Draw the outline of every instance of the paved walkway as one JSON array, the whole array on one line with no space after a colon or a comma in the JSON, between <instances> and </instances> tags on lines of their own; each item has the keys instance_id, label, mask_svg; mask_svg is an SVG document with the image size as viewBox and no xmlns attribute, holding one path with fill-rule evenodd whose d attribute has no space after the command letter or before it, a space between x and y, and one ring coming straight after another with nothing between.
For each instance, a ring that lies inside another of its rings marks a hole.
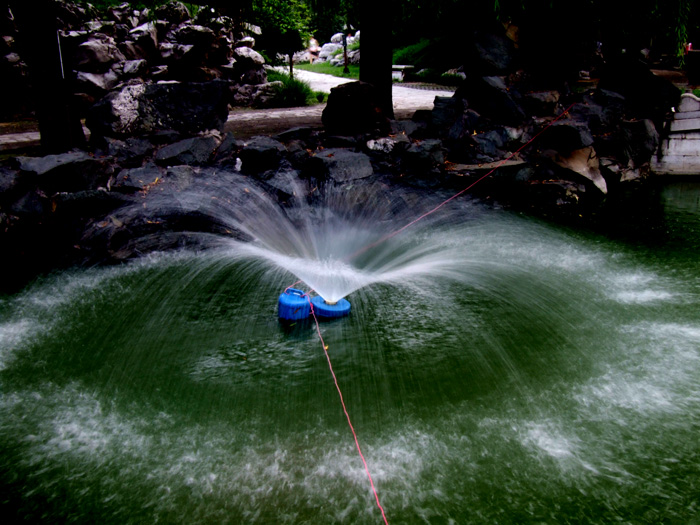
<instances>
[{"instance_id":1,"label":"paved walkway","mask_svg":"<svg viewBox=\"0 0 700 525\"><path fill-rule=\"evenodd\" d=\"M275 134L290 128L303 126L314 127L321 127L321 116L325 103L309 107L253 110L249 109L234 110L230 114L225 127L225 131L231 131L238 137L244 138L261 134ZM410 118L418 109L432 109L435 96L451 96L451 91L447 88L424 88L408 87L395 84L393 88L393 100L396 119ZM39 133L35 131L5 134L0 131L0 151L8 152L38 146L40 141ZM354 80L336 77L329 75L310 72L296 69L295 76L309 83L313 90L329 93L332 87Z\"/></svg>"},{"instance_id":2,"label":"paved walkway","mask_svg":"<svg viewBox=\"0 0 700 525\"><path fill-rule=\"evenodd\" d=\"M238 137L244 138L256 135L277 133L293 127L322 127L321 116L326 104L320 104L315 106L307 107L256 110L245 109L232 111L225 127L225 131L231 131ZM451 96L452 92L449 88L442 88L408 87L395 84L393 88L393 102L396 119L408 119L419 109L432 109L435 96ZM313 90L329 93L332 88L354 80L296 69L294 76L310 84Z\"/></svg>"}]
</instances>

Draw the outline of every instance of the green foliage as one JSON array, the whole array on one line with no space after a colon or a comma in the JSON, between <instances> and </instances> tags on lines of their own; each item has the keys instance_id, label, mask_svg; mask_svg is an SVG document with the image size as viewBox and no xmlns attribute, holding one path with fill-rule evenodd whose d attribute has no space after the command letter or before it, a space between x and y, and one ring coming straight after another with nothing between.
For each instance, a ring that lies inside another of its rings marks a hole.
<instances>
[{"instance_id":1,"label":"green foliage","mask_svg":"<svg viewBox=\"0 0 700 525\"><path fill-rule=\"evenodd\" d=\"M393 54L393 64L410 65L414 65L421 66L426 60L431 43L427 38L423 38L418 42L395 50Z\"/></svg>"},{"instance_id":2,"label":"green foliage","mask_svg":"<svg viewBox=\"0 0 700 525\"><path fill-rule=\"evenodd\" d=\"M307 63L295 65L295 68L318 73L327 74L343 78L359 79L360 66L351 64L348 66L349 72L348 74L343 73L343 67L337 67L326 62L322 63L307 64Z\"/></svg>"},{"instance_id":3,"label":"green foliage","mask_svg":"<svg viewBox=\"0 0 700 525\"><path fill-rule=\"evenodd\" d=\"M462 77L458 75L445 73L441 70L426 68L410 76L408 80L411 81L416 81L447 86L457 87L461 85L463 81Z\"/></svg>"},{"instance_id":4,"label":"green foliage","mask_svg":"<svg viewBox=\"0 0 700 525\"><path fill-rule=\"evenodd\" d=\"M311 36L309 30L310 14L307 4L302 0L252 0L251 22L260 26L263 34L257 39L259 48L265 51L267 55L272 56L278 53L288 55L304 48L304 44Z\"/></svg>"},{"instance_id":5,"label":"green foliage","mask_svg":"<svg viewBox=\"0 0 700 525\"><path fill-rule=\"evenodd\" d=\"M275 93L271 103L273 107L299 107L312 105L318 102L318 93L313 91L308 83L291 77L287 74L272 69L268 73L268 82L278 81L283 83L275 89Z\"/></svg>"}]
</instances>

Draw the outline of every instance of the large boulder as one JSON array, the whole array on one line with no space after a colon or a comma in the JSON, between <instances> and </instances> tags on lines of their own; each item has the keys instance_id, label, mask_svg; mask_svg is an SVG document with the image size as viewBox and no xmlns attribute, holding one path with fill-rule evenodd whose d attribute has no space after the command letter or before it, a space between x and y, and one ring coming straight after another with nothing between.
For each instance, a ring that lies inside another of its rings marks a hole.
<instances>
[{"instance_id":1,"label":"large boulder","mask_svg":"<svg viewBox=\"0 0 700 525\"><path fill-rule=\"evenodd\" d=\"M164 166L185 165L198 165L205 164L212 156L219 143L216 137L212 136L202 136L200 137L192 137L166 146L160 149L156 155L156 162L160 165Z\"/></svg>"},{"instance_id":2,"label":"large boulder","mask_svg":"<svg viewBox=\"0 0 700 525\"><path fill-rule=\"evenodd\" d=\"M18 157L16 160L21 174L34 180L37 186L48 194L60 192L73 192L87 190L94 190L100 187L105 186L113 170L111 163L106 159L96 158L83 151L73 151L71 152L41 157Z\"/></svg>"},{"instance_id":3,"label":"large boulder","mask_svg":"<svg viewBox=\"0 0 700 525\"><path fill-rule=\"evenodd\" d=\"M94 136L125 137L167 130L174 130L185 136L193 136L203 131L215 129L221 131L226 121L228 113L229 83L221 81L212 81L204 83L180 83L172 82L147 85L143 84L129 85L111 92L91 108L87 121L87 125Z\"/></svg>"},{"instance_id":4,"label":"large boulder","mask_svg":"<svg viewBox=\"0 0 700 525\"><path fill-rule=\"evenodd\" d=\"M374 86L364 82L358 81L340 85L331 89L327 104L322 114L322 121L324 126L329 133L343 135L352 135L375 131L379 131L383 134L389 131L390 124L388 118L381 109Z\"/></svg>"},{"instance_id":5,"label":"large boulder","mask_svg":"<svg viewBox=\"0 0 700 525\"><path fill-rule=\"evenodd\" d=\"M520 104L520 96L516 91L509 88L502 77L496 76L487 76L483 77L468 78L453 96L466 100L469 107L478 112L481 116L492 120L497 123L512 126L520 126L526 120L526 116Z\"/></svg>"},{"instance_id":6,"label":"large boulder","mask_svg":"<svg viewBox=\"0 0 700 525\"><path fill-rule=\"evenodd\" d=\"M370 177L375 174L369 158L366 154L351 151L346 149L338 148L329 148L322 151L310 159L307 168L310 174L320 179L327 179L336 182L345 182Z\"/></svg>"},{"instance_id":7,"label":"large boulder","mask_svg":"<svg viewBox=\"0 0 700 525\"><path fill-rule=\"evenodd\" d=\"M115 63L124 61L125 57L118 48L114 39L105 35L96 34L95 36L79 45L75 53L75 60L76 68L80 71L98 73L107 71Z\"/></svg>"},{"instance_id":8,"label":"large boulder","mask_svg":"<svg viewBox=\"0 0 700 525\"><path fill-rule=\"evenodd\" d=\"M190 13L184 3L174 0L166 4L160 6L154 11L159 20L164 20L172 24L180 24L189 20L191 17Z\"/></svg>"}]
</instances>

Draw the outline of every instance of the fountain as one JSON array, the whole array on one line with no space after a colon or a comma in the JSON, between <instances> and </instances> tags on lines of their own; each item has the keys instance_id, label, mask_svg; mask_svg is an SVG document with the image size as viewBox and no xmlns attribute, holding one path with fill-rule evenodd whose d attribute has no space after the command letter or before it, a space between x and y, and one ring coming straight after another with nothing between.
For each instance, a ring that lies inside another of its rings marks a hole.
<instances>
[{"instance_id":1,"label":"fountain","mask_svg":"<svg viewBox=\"0 0 700 525\"><path fill-rule=\"evenodd\" d=\"M700 282L694 247L700 210L671 189L663 194L667 236L656 246L568 230L465 199L394 237L378 243L441 198L373 183L313 189L300 180L268 181L260 188L234 174L226 174L205 193L181 195L152 191L147 204L159 214L192 208L213 219L222 235L201 233L207 249L152 254L121 266L68 271L42 278L19 294L0 298L0 436L3 515L23 521L217 523L381 523L313 327L301 325L291 330L276 320L279 293L291 285L329 300L351 299L352 316L321 325L333 365L390 523L582 522L688 522L697 518L700 330L697 312ZM284 204L268 197L273 186Z\"/></svg>"}]
</instances>

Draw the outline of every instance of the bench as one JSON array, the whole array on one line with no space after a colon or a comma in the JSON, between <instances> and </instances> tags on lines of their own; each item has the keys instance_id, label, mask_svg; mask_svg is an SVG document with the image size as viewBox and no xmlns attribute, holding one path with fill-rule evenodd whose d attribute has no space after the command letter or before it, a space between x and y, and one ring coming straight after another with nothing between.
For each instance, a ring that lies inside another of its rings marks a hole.
<instances>
[{"instance_id":1,"label":"bench","mask_svg":"<svg viewBox=\"0 0 700 525\"><path fill-rule=\"evenodd\" d=\"M405 74L416 67L412 65L392 65L392 79L401 82L405 80Z\"/></svg>"}]
</instances>

